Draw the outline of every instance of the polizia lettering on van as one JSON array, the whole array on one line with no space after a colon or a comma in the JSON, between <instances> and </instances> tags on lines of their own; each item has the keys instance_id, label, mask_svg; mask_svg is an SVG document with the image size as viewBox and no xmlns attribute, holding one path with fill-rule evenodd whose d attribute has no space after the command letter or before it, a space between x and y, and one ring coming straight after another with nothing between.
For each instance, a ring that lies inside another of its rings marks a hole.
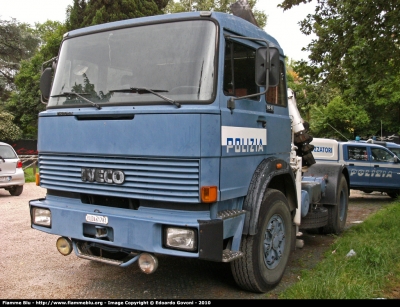
<instances>
[{"instance_id":1,"label":"polizia lettering on van","mask_svg":"<svg viewBox=\"0 0 400 307\"><path fill-rule=\"evenodd\" d=\"M362 177L362 176L367 177L371 177L380 178L378 177L385 178L392 178L392 173L391 171L387 171L375 170L375 169L371 171L368 169L352 169L350 172L350 176L357 176Z\"/></svg>"}]
</instances>

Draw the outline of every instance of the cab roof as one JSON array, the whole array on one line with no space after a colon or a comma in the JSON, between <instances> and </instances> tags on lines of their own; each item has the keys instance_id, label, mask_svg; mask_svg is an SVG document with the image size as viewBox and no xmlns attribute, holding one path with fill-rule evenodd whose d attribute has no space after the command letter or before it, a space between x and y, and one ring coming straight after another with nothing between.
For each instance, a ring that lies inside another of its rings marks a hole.
<instances>
[{"instance_id":1,"label":"cab roof","mask_svg":"<svg viewBox=\"0 0 400 307\"><path fill-rule=\"evenodd\" d=\"M277 47L283 56L283 51L276 39L252 23L241 18L227 13L206 11L198 11L196 12L188 12L168 14L143 17L124 20L107 23L96 25L74 30L64 34L64 39L88 34L116 29L148 24L152 24L160 22L164 22L182 20L209 18L216 20L222 28L238 35L263 39L269 42L271 47Z\"/></svg>"}]
</instances>

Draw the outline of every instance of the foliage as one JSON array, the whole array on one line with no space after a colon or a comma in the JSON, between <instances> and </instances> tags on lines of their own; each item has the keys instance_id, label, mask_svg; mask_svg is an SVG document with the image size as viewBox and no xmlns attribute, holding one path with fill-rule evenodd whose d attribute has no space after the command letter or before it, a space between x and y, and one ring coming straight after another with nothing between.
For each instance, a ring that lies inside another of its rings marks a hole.
<instances>
[{"instance_id":1,"label":"foliage","mask_svg":"<svg viewBox=\"0 0 400 307\"><path fill-rule=\"evenodd\" d=\"M0 101L6 101L9 97L12 90L15 90L14 80L15 76L19 69L21 60L25 60L31 57L37 49L40 40L34 30L30 28L28 24L18 22L15 18L10 20L0 20Z\"/></svg>"},{"instance_id":2,"label":"foliage","mask_svg":"<svg viewBox=\"0 0 400 307\"><path fill-rule=\"evenodd\" d=\"M282 299L362 299L391 298L389 288L400 284L400 268L399 264L400 256L400 229L397 224L400 217L400 202L398 200L367 218L362 224L352 226L349 230L342 234L325 254L324 260L311 270L305 270L300 273L299 281L278 296ZM346 256L352 250L356 253L353 257Z\"/></svg>"},{"instance_id":3,"label":"foliage","mask_svg":"<svg viewBox=\"0 0 400 307\"><path fill-rule=\"evenodd\" d=\"M196 1L188 0L182 0L176 1L170 0L164 11L166 13L173 13L193 11L212 11L229 13L231 12L230 7L233 3L237 2L237 0L221 0L217 1L211 0L200 0ZM247 2L252 10L252 12L260 28L264 28L267 22L267 16L262 12L254 8L258 0L248 0Z\"/></svg>"},{"instance_id":4,"label":"foliage","mask_svg":"<svg viewBox=\"0 0 400 307\"><path fill-rule=\"evenodd\" d=\"M334 128L326 122L327 118L322 110L324 110L331 100L332 100L336 97L340 97L340 93L337 89L333 88L326 84L322 83L316 83L308 82L307 76L301 76L299 72L299 62L293 61L289 61L287 58L286 63L287 85L296 93L297 106L302 117L306 121L310 123L310 131L309 133L317 137L322 137L335 131L336 128ZM320 129L322 125L325 129ZM314 123L314 121L318 121L318 123Z\"/></svg>"},{"instance_id":5,"label":"foliage","mask_svg":"<svg viewBox=\"0 0 400 307\"><path fill-rule=\"evenodd\" d=\"M359 131L368 131L370 121L367 112L359 109L354 105L349 105L344 102L341 96L337 96L331 100L325 108L320 108L315 105L312 107L314 116L311 122L310 128L313 134L318 135L318 137L323 137L344 140L354 139L354 135L360 134ZM355 127L357 127L358 131L355 131ZM373 132L369 132L368 135Z\"/></svg>"},{"instance_id":6,"label":"foliage","mask_svg":"<svg viewBox=\"0 0 400 307\"><path fill-rule=\"evenodd\" d=\"M13 123L14 116L12 114L5 112L1 112L0 110L0 141L9 140L18 140L21 136L21 132L20 128Z\"/></svg>"},{"instance_id":7,"label":"foliage","mask_svg":"<svg viewBox=\"0 0 400 307\"><path fill-rule=\"evenodd\" d=\"M370 129L353 125L364 134L372 132L373 134L380 130L382 120L387 132L396 133L400 131L398 123L400 119L400 98L399 78L400 54L399 41L400 25L398 21L400 17L400 2L396 0L368 0L364 1L352 0L335 0L331 1L318 1L314 14L310 15L300 23L302 32L307 35L313 32L318 37L304 49L310 52L309 61L300 63L298 67L299 75L309 77L305 82L310 83L326 83L329 87L339 89L344 103L354 105L355 109L364 110L370 119ZM284 0L280 6L286 10L296 5L309 2L311 0Z\"/></svg>"},{"instance_id":8,"label":"foliage","mask_svg":"<svg viewBox=\"0 0 400 307\"><path fill-rule=\"evenodd\" d=\"M108 0L74 0L73 6L69 5L67 8L67 13L66 26L68 31L88 26L121 20L162 14L164 9L168 2L168 0L152 0L148 1L134 0L116 0L112 1Z\"/></svg>"},{"instance_id":9,"label":"foliage","mask_svg":"<svg viewBox=\"0 0 400 307\"><path fill-rule=\"evenodd\" d=\"M10 99L5 103L5 109L15 116L14 123L20 127L23 132L23 137L27 139L37 139L38 113L45 109L45 105L41 103L40 97L39 84L42 63L52 58L57 54L63 35L66 31L65 27L60 22L48 21L43 24L37 24L36 27L38 34L42 41L41 49L29 60L22 61L20 70L15 79L15 84L18 90L13 92Z\"/></svg>"}]
</instances>

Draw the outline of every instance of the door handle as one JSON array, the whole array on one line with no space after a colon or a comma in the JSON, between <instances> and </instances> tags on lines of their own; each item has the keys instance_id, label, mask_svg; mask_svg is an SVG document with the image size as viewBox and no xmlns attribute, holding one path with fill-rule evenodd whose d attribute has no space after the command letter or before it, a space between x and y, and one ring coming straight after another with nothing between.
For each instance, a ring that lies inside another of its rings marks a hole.
<instances>
[{"instance_id":1,"label":"door handle","mask_svg":"<svg viewBox=\"0 0 400 307\"><path fill-rule=\"evenodd\" d=\"M379 167L379 165L374 165L374 167Z\"/></svg>"}]
</instances>

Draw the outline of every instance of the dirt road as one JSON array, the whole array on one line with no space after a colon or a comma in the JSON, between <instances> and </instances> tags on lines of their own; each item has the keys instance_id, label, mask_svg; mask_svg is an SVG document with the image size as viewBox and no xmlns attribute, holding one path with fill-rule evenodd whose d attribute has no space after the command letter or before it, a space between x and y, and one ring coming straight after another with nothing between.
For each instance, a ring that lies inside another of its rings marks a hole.
<instances>
[{"instance_id":1,"label":"dirt road","mask_svg":"<svg viewBox=\"0 0 400 307\"><path fill-rule=\"evenodd\" d=\"M55 244L57 237L31 229L28 200L45 197L45 190L32 183L27 183L21 196L14 197L4 190L0 190L0 208L2 212L0 226L0 237L2 241L2 249L0 255L0 298L5 299L258 299L275 298L283 289L297 280L298 274L301 270L312 267L321 260L322 255L334 240L333 236L310 235L304 234L304 248L295 250L281 284L274 290L266 294L256 294L243 291L237 287L231 274L229 264L163 256L159 258L159 269L152 275L143 274L135 264L127 268L121 268L81 259L72 254L65 257L58 253ZM392 202L390 198L379 193L367 194L352 192L349 207L347 227L362 221L373 212Z\"/></svg>"}]
</instances>

